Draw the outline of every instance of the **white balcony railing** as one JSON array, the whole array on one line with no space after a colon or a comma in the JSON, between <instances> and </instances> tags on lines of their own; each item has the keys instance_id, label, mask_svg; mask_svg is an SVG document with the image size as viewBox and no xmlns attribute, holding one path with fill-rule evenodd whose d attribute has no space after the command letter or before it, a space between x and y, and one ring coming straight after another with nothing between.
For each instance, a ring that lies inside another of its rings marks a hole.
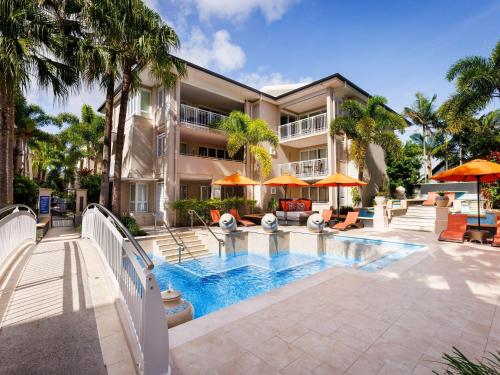
<instances>
[{"instance_id":1,"label":"white balcony railing","mask_svg":"<svg viewBox=\"0 0 500 375\"><path fill-rule=\"evenodd\" d=\"M287 174L293 175L299 178L305 179L322 178L328 176L328 165L327 158L322 158L320 159L314 159L310 160L287 163L279 165L280 169L280 174Z\"/></svg>"},{"instance_id":2,"label":"white balcony railing","mask_svg":"<svg viewBox=\"0 0 500 375\"><path fill-rule=\"evenodd\" d=\"M228 117L217 113L181 104L181 108L180 119L181 123L190 127L206 130L211 129L218 123L222 121Z\"/></svg>"},{"instance_id":3,"label":"white balcony railing","mask_svg":"<svg viewBox=\"0 0 500 375\"><path fill-rule=\"evenodd\" d=\"M327 122L326 113L321 114L296 121L285 124L279 126L279 136L280 140L286 140L290 139L314 134L324 132L327 130Z\"/></svg>"}]
</instances>

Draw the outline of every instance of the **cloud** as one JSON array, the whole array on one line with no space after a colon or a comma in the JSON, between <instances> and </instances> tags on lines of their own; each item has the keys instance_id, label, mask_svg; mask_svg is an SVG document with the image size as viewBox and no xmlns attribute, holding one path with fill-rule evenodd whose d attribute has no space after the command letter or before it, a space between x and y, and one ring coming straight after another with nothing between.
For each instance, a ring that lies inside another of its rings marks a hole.
<instances>
[{"instance_id":1,"label":"cloud","mask_svg":"<svg viewBox=\"0 0 500 375\"><path fill-rule=\"evenodd\" d=\"M256 72L250 73L241 73L238 78L239 81L248 85L255 88L259 89L263 87L263 86L276 85L295 83L309 83L314 80L310 77L302 77L297 80L294 80L284 77L281 73L277 72L268 73L268 74Z\"/></svg>"},{"instance_id":2,"label":"cloud","mask_svg":"<svg viewBox=\"0 0 500 375\"><path fill-rule=\"evenodd\" d=\"M290 6L298 2L298 0L194 0L201 20L208 21L211 17L238 22L244 20L254 11L260 11L263 15L268 23L281 19L284 14Z\"/></svg>"},{"instance_id":3,"label":"cloud","mask_svg":"<svg viewBox=\"0 0 500 375\"><path fill-rule=\"evenodd\" d=\"M189 61L202 66L211 68L215 68L222 72L228 72L238 70L242 68L246 61L246 57L245 53L241 47L231 42L231 37L228 31L224 30L219 30L212 35L211 39L207 38L199 28L193 28L191 34L187 40L182 42L179 56Z\"/></svg>"}]
</instances>

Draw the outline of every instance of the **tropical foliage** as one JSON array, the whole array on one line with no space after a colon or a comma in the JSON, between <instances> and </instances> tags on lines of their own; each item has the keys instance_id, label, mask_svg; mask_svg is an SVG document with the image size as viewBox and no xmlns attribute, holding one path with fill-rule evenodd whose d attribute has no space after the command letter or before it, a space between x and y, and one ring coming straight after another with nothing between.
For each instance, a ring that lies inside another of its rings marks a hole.
<instances>
[{"instance_id":1,"label":"tropical foliage","mask_svg":"<svg viewBox=\"0 0 500 375\"><path fill-rule=\"evenodd\" d=\"M420 182L420 170L422 163L422 158L421 147L416 143L411 140L405 143L402 154L396 156L389 153L386 156L387 173L390 183L390 190L391 194L394 193L396 188L400 186L404 187L408 196L413 195L414 186ZM417 135L421 137L418 133Z\"/></svg>"},{"instance_id":2,"label":"tropical foliage","mask_svg":"<svg viewBox=\"0 0 500 375\"><path fill-rule=\"evenodd\" d=\"M396 134L396 131L402 132L406 127L406 123L402 116L387 109L386 105L387 101L384 97L379 96L375 96L368 99L367 103L364 104L352 99L344 101L340 107L342 115L335 118L330 125L330 135L333 136L344 133L353 141L350 149L350 157L356 164L358 168L358 179L363 181L367 152L370 144L375 144L381 146L385 151L396 155L401 153L402 146L401 142Z\"/></svg>"},{"instance_id":3,"label":"tropical foliage","mask_svg":"<svg viewBox=\"0 0 500 375\"><path fill-rule=\"evenodd\" d=\"M38 196L38 185L32 180L28 177L20 175L16 175L14 179L14 202L20 204L24 204L34 208L36 204Z\"/></svg>"},{"instance_id":4,"label":"tropical foliage","mask_svg":"<svg viewBox=\"0 0 500 375\"><path fill-rule=\"evenodd\" d=\"M451 66L447 73L446 78L450 81L455 81L456 93L452 95L445 104L446 112L451 112L461 116L477 112L483 110L496 99L500 100L500 39L491 52L490 57L476 56L469 56L459 60Z\"/></svg>"},{"instance_id":5,"label":"tropical foliage","mask_svg":"<svg viewBox=\"0 0 500 375\"><path fill-rule=\"evenodd\" d=\"M261 180L265 179L270 173L272 168L272 160L266 144L277 149L279 142L277 135L263 119L251 119L248 115L238 111L233 111L227 118L218 125L219 129L228 135L227 148L229 156L232 157L242 148L246 148L257 164L258 172ZM254 170L254 166L251 164L251 170Z\"/></svg>"},{"instance_id":6,"label":"tropical foliage","mask_svg":"<svg viewBox=\"0 0 500 375\"><path fill-rule=\"evenodd\" d=\"M426 180L432 176L432 162L433 150L428 150L428 146L432 146L428 142L428 138L432 137L433 130L437 130L440 125L435 109L435 102L438 96L434 95L429 99L421 93L417 92L415 101L411 107L405 107L404 111L404 115L412 124L422 128L422 133L418 141L422 146L423 159L425 163L424 179Z\"/></svg>"},{"instance_id":7,"label":"tropical foliage","mask_svg":"<svg viewBox=\"0 0 500 375\"><path fill-rule=\"evenodd\" d=\"M434 370L433 373L439 375L496 375L500 373L500 351L486 355L482 361L476 361L472 360L465 355L457 348L453 346L453 352L450 354L443 354L443 365L446 367L441 371Z\"/></svg>"}]
</instances>

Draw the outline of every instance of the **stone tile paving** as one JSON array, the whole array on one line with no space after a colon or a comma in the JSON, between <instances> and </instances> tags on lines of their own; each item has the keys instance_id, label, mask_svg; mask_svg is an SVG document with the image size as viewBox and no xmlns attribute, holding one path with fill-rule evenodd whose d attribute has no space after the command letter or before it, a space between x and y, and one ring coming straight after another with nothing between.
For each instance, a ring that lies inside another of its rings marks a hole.
<instances>
[{"instance_id":1,"label":"stone tile paving","mask_svg":"<svg viewBox=\"0 0 500 375\"><path fill-rule=\"evenodd\" d=\"M366 229L348 232L352 235L428 244L428 249L424 253L414 254L375 274L349 269L332 269L325 271L314 285L307 286L308 279L283 287L281 301L275 298L265 303L266 296L254 298L259 309L251 311L251 301L245 301L243 307L250 312L243 317L239 305L206 316L171 330L173 374L428 374L442 366L439 362L443 352L457 345L466 355L480 359L486 352L500 349L500 312L497 308L500 294L500 252L488 246L440 243L434 240L436 236L430 233L395 231L376 233ZM202 327L207 333L197 338L196 327ZM235 321L229 315L232 311L240 314ZM308 281L313 285L314 275ZM217 329L210 331L211 324Z\"/></svg>"}]
</instances>

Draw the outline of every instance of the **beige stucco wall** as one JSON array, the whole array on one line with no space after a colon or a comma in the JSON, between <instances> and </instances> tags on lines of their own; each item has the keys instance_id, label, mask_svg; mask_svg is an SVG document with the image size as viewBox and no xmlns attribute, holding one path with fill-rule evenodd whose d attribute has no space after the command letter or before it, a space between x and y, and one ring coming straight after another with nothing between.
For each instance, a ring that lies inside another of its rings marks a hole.
<instances>
[{"instance_id":1,"label":"beige stucco wall","mask_svg":"<svg viewBox=\"0 0 500 375\"><path fill-rule=\"evenodd\" d=\"M208 180L221 178L234 173L238 173L243 174L244 170L244 163L235 161L211 159L184 155L179 155L178 160L178 169L179 179L190 175L196 176L197 179L208 179Z\"/></svg>"}]
</instances>

